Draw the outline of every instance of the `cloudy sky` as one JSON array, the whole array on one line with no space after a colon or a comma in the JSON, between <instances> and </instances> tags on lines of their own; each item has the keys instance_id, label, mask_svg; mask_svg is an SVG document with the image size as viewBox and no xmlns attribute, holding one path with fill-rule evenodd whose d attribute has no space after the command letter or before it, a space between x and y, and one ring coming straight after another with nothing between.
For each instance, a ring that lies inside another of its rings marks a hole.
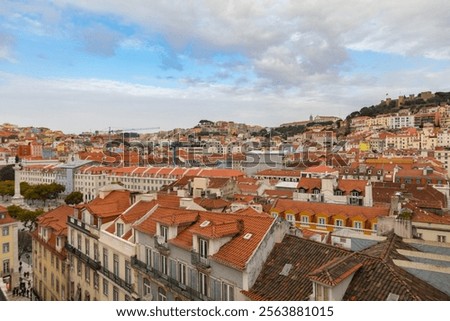
<instances>
[{"instance_id":1,"label":"cloudy sky","mask_svg":"<svg viewBox=\"0 0 450 321\"><path fill-rule=\"evenodd\" d=\"M164 1L150 0L0 0L0 123L10 122L25 126L44 126L69 132L114 128L192 127L201 119L235 121L274 127L281 123L306 119L311 115L333 115L344 117L352 111L377 103L388 95L393 98L423 91L450 91L449 75L450 71L450 2L446 0L410 0L406 1L374 0L311 1L267 0L242 1L184 0Z\"/></svg>"}]
</instances>

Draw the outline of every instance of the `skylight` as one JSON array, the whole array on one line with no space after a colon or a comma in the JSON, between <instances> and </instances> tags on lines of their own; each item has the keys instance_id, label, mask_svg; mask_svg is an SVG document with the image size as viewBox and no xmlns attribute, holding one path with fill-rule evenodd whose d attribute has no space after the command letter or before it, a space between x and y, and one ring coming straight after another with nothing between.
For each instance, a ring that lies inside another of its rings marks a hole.
<instances>
[{"instance_id":1,"label":"skylight","mask_svg":"<svg viewBox=\"0 0 450 321\"><path fill-rule=\"evenodd\" d=\"M200 224L200 227L204 228L205 227L209 225L210 223L210 221L206 221L208 220L205 221Z\"/></svg>"},{"instance_id":2,"label":"skylight","mask_svg":"<svg viewBox=\"0 0 450 321\"><path fill-rule=\"evenodd\" d=\"M245 234L243 238L246 240L248 240L254 235L252 233L248 233L246 234Z\"/></svg>"}]
</instances>

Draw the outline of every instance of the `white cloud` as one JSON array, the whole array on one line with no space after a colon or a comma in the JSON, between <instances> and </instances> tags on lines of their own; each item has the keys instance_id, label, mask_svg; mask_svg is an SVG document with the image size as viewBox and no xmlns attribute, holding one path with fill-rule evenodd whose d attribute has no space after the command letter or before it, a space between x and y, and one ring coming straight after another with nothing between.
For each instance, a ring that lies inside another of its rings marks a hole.
<instances>
[{"instance_id":1,"label":"white cloud","mask_svg":"<svg viewBox=\"0 0 450 321\"><path fill-rule=\"evenodd\" d=\"M15 43L13 36L6 34L0 32L0 61L5 60L9 62L15 62L16 60L13 53L14 41Z\"/></svg>"},{"instance_id":2,"label":"white cloud","mask_svg":"<svg viewBox=\"0 0 450 321\"><path fill-rule=\"evenodd\" d=\"M192 54L201 57L218 51L231 52L238 52L250 59L249 67L265 84L290 87L306 82L309 76L319 74L328 75L338 73L339 69L347 60L346 49L367 50L378 52L446 59L450 59L450 47L445 38L450 32L450 21L446 14L450 9L450 1L401 1L379 0L317 1L273 0L251 1L152 1L151 6L146 0L133 0L129 1L115 0L106 1L94 0L58 0L54 2L62 6L70 6L100 14L113 14L125 22L137 24L150 31L162 34L177 53L189 46Z\"/></svg>"}]
</instances>

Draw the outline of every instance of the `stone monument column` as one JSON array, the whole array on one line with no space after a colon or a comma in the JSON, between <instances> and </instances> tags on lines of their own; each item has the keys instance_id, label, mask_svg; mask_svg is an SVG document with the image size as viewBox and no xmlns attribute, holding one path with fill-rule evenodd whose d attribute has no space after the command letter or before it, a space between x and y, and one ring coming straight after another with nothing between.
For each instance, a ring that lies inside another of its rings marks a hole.
<instances>
[{"instance_id":1,"label":"stone monument column","mask_svg":"<svg viewBox=\"0 0 450 321\"><path fill-rule=\"evenodd\" d=\"M24 205L24 198L21 194L20 189L20 171L22 167L21 166L19 162L19 158L17 156L14 168L14 173L15 189L15 193L11 200L13 205L15 205L19 206Z\"/></svg>"}]
</instances>

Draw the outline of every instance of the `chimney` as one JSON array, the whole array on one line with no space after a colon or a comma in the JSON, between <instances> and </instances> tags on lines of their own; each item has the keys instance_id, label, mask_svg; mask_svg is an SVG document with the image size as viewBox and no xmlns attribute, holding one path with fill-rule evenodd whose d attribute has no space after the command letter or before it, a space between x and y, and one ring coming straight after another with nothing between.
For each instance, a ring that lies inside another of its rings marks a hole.
<instances>
[{"instance_id":1,"label":"chimney","mask_svg":"<svg viewBox=\"0 0 450 321\"><path fill-rule=\"evenodd\" d=\"M364 206L368 207L372 207L373 205L373 190L372 185L370 181L368 181L365 187L364 205Z\"/></svg>"}]
</instances>

